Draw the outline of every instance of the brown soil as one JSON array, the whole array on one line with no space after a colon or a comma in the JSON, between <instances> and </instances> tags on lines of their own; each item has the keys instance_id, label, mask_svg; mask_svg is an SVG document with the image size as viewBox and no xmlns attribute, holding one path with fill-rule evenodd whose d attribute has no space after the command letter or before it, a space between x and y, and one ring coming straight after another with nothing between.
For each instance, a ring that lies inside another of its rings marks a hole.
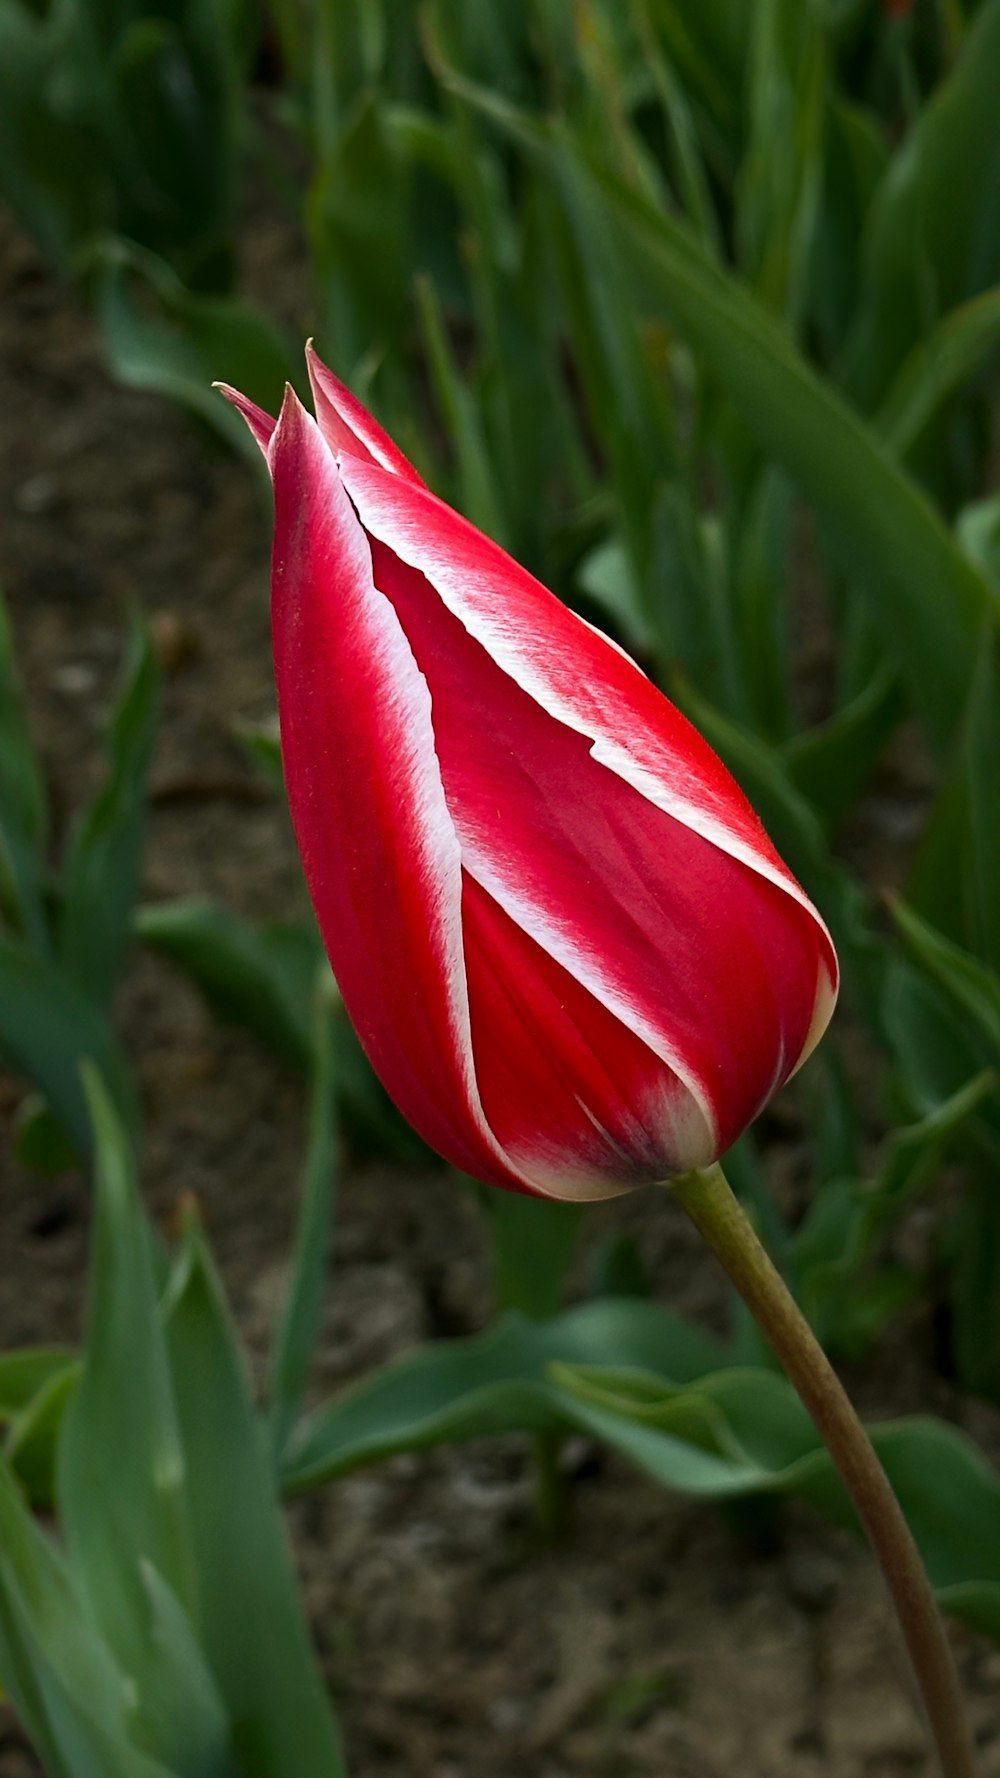
<instances>
[{"instance_id":1,"label":"brown soil","mask_svg":"<svg viewBox=\"0 0 1000 1778\"><path fill-rule=\"evenodd\" d=\"M920 1726L879 1584L864 1550L804 1512L788 1511L770 1548L754 1548L711 1507L668 1498L622 1464L583 1444L572 1450L574 1527L566 1546L541 1552L533 1540L530 1455L521 1439L392 1461L299 1502L291 1515L306 1601L337 1700L355 1778L570 1778L574 1774L770 1778L885 1778L928 1770ZM116 671L124 609L137 600L156 618L173 670L168 674L144 892L149 899L201 891L250 916L287 916L304 905L297 864L280 805L257 795L230 727L271 711L266 602L268 519L251 471L163 403L113 387L82 311L5 220L0 225L0 568L58 820L63 822L99 769L99 727ZM136 956L121 998L121 1022L141 1079L145 1121L143 1179L150 1206L165 1227L182 1190L198 1193L249 1352L260 1361L283 1278L300 1141L301 1087L254 1046L213 1023L190 988L152 958ZM427 1337L482 1326L490 1297L487 1262L476 1210L445 1177L356 1170L344 1188L318 1372L327 1391ZM48 1182L22 1173L0 1152L0 1346L79 1334L88 1226L88 1192L76 1176ZM717 1279L661 1195L647 1194L593 1214L592 1228L633 1231L665 1299L689 1313L718 1313ZM861 1381L866 1405L880 1413L918 1404L971 1419L929 1369L927 1322L916 1316ZM1000 1650L956 1631L985 1774L1000 1778ZM294 309L295 253L278 226L256 227L253 278L263 303ZM804 1185L793 1098L771 1118L773 1176L789 1195ZM39 1769L0 1705L0 1775L23 1778ZM22 1089L0 1076L5 1133ZM974 1429L997 1450L997 1417L977 1409Z\"/></svg>"}]
</instances>

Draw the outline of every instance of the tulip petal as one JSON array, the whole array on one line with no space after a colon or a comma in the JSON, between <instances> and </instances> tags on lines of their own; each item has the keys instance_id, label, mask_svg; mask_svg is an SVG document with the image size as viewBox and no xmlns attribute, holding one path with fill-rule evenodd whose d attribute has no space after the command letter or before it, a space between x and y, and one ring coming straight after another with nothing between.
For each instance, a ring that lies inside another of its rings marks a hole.
<instances>
[{"instance_id":1,"label":"tulip petal","mask_svg":"<svg viewBox=\"0 0 1000 1778\"><path fill-rule=\"evenodd\" d=\"M268 457L270 443L277 424L275 419L239 391L224 383L217 382L212 385L236 408L246 422L264 456Z\"/></svg>"},{"instance_id":2,"label":"tulip petal","mask_svg":"<svg viewBox=\"0 0 1000 1778\"><path fill-rule=\"evenodd\" d=\"M306 345L307 363L319 427L334 454L345 452L363 461L371 462L419 487L427 486L414 467L353 394L320 359L311 340Z\"/></svg>"},{"instance_id":3,"label":"tulip petal","mask_svg":"<svg viewBox=\"0 0 1000 1778\"><path fill-rule=\"evenodd\" d=\"M375 583L390 599L430 689L434 735L447 803L458 835L465 869L516 925L613 1015L620 1038L631 1032L684 1086L721 1153L792 1071L803 1052L827 970L825 930L800 893L752 869L702 831L667 812L609 767L582 733L553 716L493 660L422 576L376 538L371 544ZM686 750L673 765L675 774L687 766ZM739 792L729 790L741 815Z\"/></svg>"},{"instance_id":4,"label":"tulip petal","mask_svg":"<svg viewBox=\"0 0 1000 1778\"><path fill-rule=\"evenodd\" d=\"M472 1053L461 924L462 871L459 843L445 802L435 751L427 686L390 604L374 586L369 545L341 484L335 461L316 424L289 390L270 448L276 507L272 610L282 747L292 816L317 917L345 1003L374 1066L400 1108L430 1144L456 1165L494 1183L533 1189L493 1137L480 1103Z\"/></svg>"},{"instance_id":5,"label":"tulip petal","mask_svg":"<svg viewBox=\"0 0 1000 1778\"><path fill-rule=\"evenodd\" d=\"M373 464L346 457L341 465L343 478L365 528L400 558L423 573L449 609L498 666L546 712L593 743L593 756L650 801L798 900L823 933L831 977L836 980L836 955L823 921L773 847L757 815L713 750L686 718L656 689L629 655L567 607L499 547L422 486L404 485Z\"/></svg>"},{"instance_id":6,"label":"tulip petal","mask_svg":"<svg viewBox=\"0 0 1000 1778\"><path fill-rule=\"evenodd\" d=\"M712 1160L717 1135L682 1082L638 1037L519 926L473 878L466 876L463 917L473 1045L484 1110L495 1135L523 1169L557 1196L584 1197L654 1182Z\"/></svg>"}]
</instances>

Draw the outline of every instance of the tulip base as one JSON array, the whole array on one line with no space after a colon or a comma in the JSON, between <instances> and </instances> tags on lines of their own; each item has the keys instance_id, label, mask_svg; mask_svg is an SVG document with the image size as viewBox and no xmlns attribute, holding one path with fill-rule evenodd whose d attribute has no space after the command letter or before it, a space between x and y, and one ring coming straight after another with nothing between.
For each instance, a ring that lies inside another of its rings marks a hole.
<instances>
[{"instance_id":1,"label":"tulip base","mask_svg":"<svg viewBox=\"0 0 1000 1778\"><path fill-rule=\"evenodd\" d=\"M839 1472L881 1566L898 1617L945 1778L975 1778L975 1756L951 1648L919 1551L884 1469L838 1377L732 1191L718 1164L669 1181L670 1189L727 1272L785 1370L817 1428Z\"/></svg>"}]
</instances>

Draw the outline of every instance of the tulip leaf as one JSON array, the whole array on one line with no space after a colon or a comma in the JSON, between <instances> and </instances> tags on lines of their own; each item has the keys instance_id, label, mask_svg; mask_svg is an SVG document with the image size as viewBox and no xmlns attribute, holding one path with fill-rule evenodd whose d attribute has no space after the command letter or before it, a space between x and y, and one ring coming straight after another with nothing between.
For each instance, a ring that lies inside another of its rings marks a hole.
<instances>
[{"instance_id":1,"label":"tulip leaf","mask_svg":"<svg viewBox=\"0 0 1000 1778\"><path fill-rule=\"evenodd\" d=\"M787 1381L770 1371L731 1370L705 1376L688 1389L646 1374L637 1377L559 1365L553 1380L577 1402L577 1424L614 1446L665 1487L721 1497L765 1490L802 1496L843 1524L853 1525L854 1515L834 1466ZM941 1604L972 1627L1000 1641L1000 1480L968 1438L943 1421L914 1417L870 1428L872 1439L914 1533ZM677 1434L685 1443L689 1435L714 1458L719 1473L692 1466Z\"/></svg>"},{"instance_id":2,"label":"tulip leaf","mask_svg":"<svg viewBox=\"0 0 1000 1778\"><path fill-rule=\"evenodd\" d=\"M637 282L631 300L645 302L679 330L760 445L781 465L823 517L840 564L860 583L898 664L914 710L940 748L948 744L958 725L984 619L1000 620L1000 592L958 551L941 519L919 487L895 461L876 433L825 378L809 366L780 325L741 283L714 265L686 226L629 185L560 125L538 120L444 65L443 76L454 90L493 119L536 159L556 188L569 225L579 241L614 238Z\"/></svg>"},{"instance_id":3,"label":"tulip leaf","mask_svg":"<svg viewBox=\"0 0 1000 1778\"><path fill-rule=\"evenodd\" d=\"M0 1457L0 1680L52 1778L170 1778L167 1768L142 1754L129 1735L135 1694L85 1612L64 1559L30 1517L4 1461Z\"/></svg>"},{"instance_id":4,"label":"tulip leaf","mask_svg":"<svg viewBox=\"0 0 1000 1778\"><path fill-rule=\"evenodd\" d=\"M655 1306L633 1299L604 1299L574 1309L555 1320L534 1321L510 1312L485 1334L428 1347L402 1359L301 1421L286 1449L283 1480L293 1492L395 1453L518 1429L542 1432L565 1429L565 1418L544 1375L551 1362L597 1363L610 1349L636 1365L660 1366L685 1378L724 1360L724 1350L711 1338Z\"/></svg>"},{"instance_id":5,"label":"tulip leaf","mask_svg":"<svg viewBox=\"0 0 1000 1778\"><path fill-rule=\"evenodd\" d=\"M124 1668L133 1672L141 1695L158 1663L141 1563L151 1564L193 1612L196 1600L191 1538L185 1503L185 1468L158 1308L158 1292L148 1228L141 1212L129 1145L98 1078L90 1074L86 1082L96 1138L95 1217L92 1250L90 1300L82 1379L68 1410L60 1443L57 1482L58 1508L75 1574L97 1625Z\"/></svg>"},{"instance_id":6,"label":"tulip leaf","mask_svg":"<svg viewBox=\"0 0 1000 1778\"><path fill-rule=\"evenodd\" d=\"M1000 751L1000 637L986 631L969 692L965 718L948 775L939 793L921 840L907 895L917 912L947 936L1000 970L1000 896L996 893L1000 874L1000 803L996 767Z\"/></svg>"},{"instance_id":7,"label":"tulip leaf","mask_svg":"<svg viewBox=\"0 0 1000 1778\"><path fill-rule=\"evenodd\" d=\"M0 596L0 917L37 950L47 954L50 943L43 898L43 849L47 824L46 797L36 754L32 744L13 656L12 638L4 600Z\"/></svg>"},{"instance_id":8,"label":"tulip leaf","mask_svg":"<svg viewBox=\"0 0 1000 1778\"><path fill-rule=\"evenodd\" d=\"M894 1132L887 1143L883 1163L874 1180L835 1176L821 1186L793 1237L788 1261L796 1295L825 1348L858 1357L900 1306L917 1292L920 1279L869 1265L880 1239L910 1203L933 1183L947 1147L997 1086L997 1076L986 1069L918 1121Z\"/></svg>"},{"instance_id":9,"label":"tulip leaf","mask_svg":"<svg viewBox=\"0 0 1000 1778\"><path fill-rule=\"evenodd\" d=\"M783 750L791 781L820 812L826 824L832 828L848 815L857 802L903 714L903 700L897 677L888 663L878 666L865 687L827 721L794 737Z\"/></svg>"},{"instance_id":10,"label":"tulip leaf","mask_svg":"<svg viewBox=\"0 0 1000 1778\"><path fill-rule=\"evenodd\" d=\"M530 1197L480 1186L476 1190L489 1231L493 1270L494 1300L498 1311L515 1310L539 1321L553 1316L564 1306L567 1276L578 1242L584 1206Z\"/></svg>"},{"instance_id":11,"label":"tulip leaf","mask_svg":"<svg viewBox=\"0 0 1000 1778\"><path fill-rule=\"evenodd\" d=\"M158 675L147 633L138 623L133 631L122 692L115 707L108 736L109 768L106 781L76 827L63 868L59 952L63 966L96 1005L107 1006L114 992L131 932L132 911L138 889L141 851L146 825L146 787L158 711Z\"/></svg>"},{"instance_id":12,"label":"tulip leaf","mask_svg":"<svg viewBox=\"0 0 1000 1778\"><path fill-rule=\"evenodd\" d=\"M205 898L182 898L140 908L135 917L135 930L141 941L170 959L192 977L217 1017L245 1028L299 1069L308 1066L312 1045L309 1012L316 969L323 954L318 935L312 927L287 923L254 926Z\"/></svg>"},{"instance_id":13,"label":"tulip leaf","mask_svg":"<svg viewBox=\"0 0 1000 1778\"><path fill-rule=\"evenodd\" d=\"M224 381L242 389L266 408L277 412L285 383L298 375L291 354L273 328L246 305L232 298L201 296L186 290L166 262L118 237L93 246L88 259L96 281L98 313L109 360L115 376L127 386L166 396L191 410L257 466L261 456L242 419L213 391L212 381Z\"/></svg>"},{"instance_id":14,"label":"tulip leaf","mask_svg":"<svg viewBox=\"0 0 1000 1778\"><path fill-rule=\"evenodd\" d=\"M848 354L849 384L868 406L882 398L902 358L928 331L941 313L976 295L1000 279L1000 233L993 196L1000 171L1000 141L996 127L996 70L1000 56L1000 2L987 0L979 7L950 74L931 95L888 166L866 223L861 304Z\"/></svg>"},{"instance_id":15,"label":"tulip leaf","mask_svg":"<svg viewBox=\"0 0 1000 1778\"><path fill-rule=\"evenodd\" d=\"M332 976L324 962L318 973L314 1002L308 1144L300 1182L300 1196L289 1285L270 1358L268 1382L270 1429L273 1454L277 1462L305 1396L321 1317L339 1172L340 1133L338 1127L334 1051L334 1021L342 1010Z\"/></svg>"},{"instance_id":16,"label":"tulip leaf","mask_svg":"<svg viewBox=\"0 0 1000 1778\"><path fill-rule=\"evenodd\" d=\"M17 1072L27 1077L37 1088L83 1158L91 1153L92 1131L79 1073L81 1061L89 1058L112 1091L121 1114L131 1126L135 1115L134 1096L126 1063L109 1024L82 990L57 964L0 936L0 1052Z\"/></svg>"},{"instance_id":17,"label":"tulip leaf","mask_svg":"<svg viewBox=\"0 0 1000 1778\"><path fill-rule=\"evenodd\" d=\"M927 336L917 342L900 369L875 419L877 428L897 456L904 457L914 450L926 429L952 396L958 393L1000 350L1000 285L952 309Z\"/></svg>"},{"instance_id":18,"label":"tulip leaf","mask_svg":"<svg viewBox=\"0 0 1000 1778\"><path fill-rule=\"evenodd\" d=\"M0 1354L0 1423L10 1420L30 1406L32 1402L55 1378L78 1362L78 1355L72 1348L61 1346L40 1346L20 1349Z\"/></svg>"},{"instance_id":19,"label":"tulip leaf","mask_svg":"<svg viewBox=\"0 0 1000 1778\"><path fill-rule=\"evenodd\" d=\"M902 901L896 900L890 905L894 920L911 955L918 965L955 1005L956 1009L987 1044L995 1057L1000 1061L1000 976L939 933Z\"/></svg>"},{"instance_id":20,"label":"tulip leaf","mask_svg":"<svg viewBox=\"0 0 1000 1778\"><path fill-rule=\"evenodd\" d=\"M734 1499L763 1492L801 1495L842 1523L853 1523L850 1507L814 1428L790 1384L773 1370L734 1365L715 1341L654 1303L605 1298L539 1324L508 1314L487 1333L426 1348L396 1362L303 1421L286 1449L285 1486L294 1492L399 1452L516 1431L557 1437L575 1429L606 1441L667 1488L709 1499ZM903 1503L943 1604L969 1624L1000 1640L1000 1480L962 1433L936 1420L908 1419L872 1428L873 1438ZM616 1368L608 1369L607 1353L615 1352Z\"/></svg>"},{"instance_id":21,"label":"tulip leaf","mask_svg":"<svg viewBox=\"0 0 1000 1778\"><path fill-rule=\"evenodd\" d=\"M338 1734L296 1594L291 1556L280 1517L263 1429L257 1419L221 1289L193 1212L188 1213L183 1254L168 1291L165 1322L171 1377L185 1465L185 1495L199 1599L199 1641L233 1727L235 1756L242 1778L335 1778L344 1770Z\"/></svg>"},{"instance_id":22,"label":"tulip leaf","mask_svg":"<svg viewBox=\"0 0 1000 1778\"><path fill-rule=\"evenodd\" d=\"M82 1367L79 1359L55 1372L33 1398L10 1422L4 1448L10 1466L34 1507L49 1510L54 1506L58 1447L67 1408L79 1383Z\"/></svg>"}]
</instances>

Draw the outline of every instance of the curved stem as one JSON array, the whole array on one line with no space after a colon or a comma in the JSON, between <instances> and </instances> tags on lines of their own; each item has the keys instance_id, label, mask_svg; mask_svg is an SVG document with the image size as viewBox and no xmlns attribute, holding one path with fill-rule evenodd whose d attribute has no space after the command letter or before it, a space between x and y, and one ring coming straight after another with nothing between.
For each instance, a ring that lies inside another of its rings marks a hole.
<instances>
[{"instance_id":1,"label":"curved stem","mask_svg":"<svg viewBox=\"0 0 1000 1778\"><path fill-rule=\"evenodd\" d=\"M950 1646L919 1551L884 1469L838 1377L732 1191L718 1164L671 1181L668 1185L731 1278L783 1366L815 1424L841 1476L877 1556L896 1609L945 1778L975 1778L975 1756Z\"/></svg>"}]
</instances>

